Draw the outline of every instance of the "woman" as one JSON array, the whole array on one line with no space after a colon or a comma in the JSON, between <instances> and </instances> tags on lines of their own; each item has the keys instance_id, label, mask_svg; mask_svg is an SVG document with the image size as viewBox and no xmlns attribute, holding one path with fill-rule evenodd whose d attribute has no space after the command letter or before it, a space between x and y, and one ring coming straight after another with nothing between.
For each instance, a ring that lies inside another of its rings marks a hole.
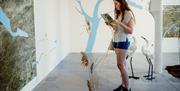
<instances>
[{"instance_id":1,"label":"woman","mask_svg":"<svg viewBox=\"0 0 180 91\"><path fill-rule=\"evenodd\" d=\"M129 40L130 36L130 34L132 34L134 26L134 16L132 11L129 7L126 1L127 0L112 0L114 1L115 11L115 20L109 23L105 23L108 25L112 27L114 31L113 38L113 44L117 58L117 65L120 71L122 79L122 84L117 88L113 90L116 91L122 91L120 90L127 91L131 91L131 89L129 87L129 80L127 71L126 66L125 55L126 57L126 52L130 44Z\"/></svg>"}]
</instances>

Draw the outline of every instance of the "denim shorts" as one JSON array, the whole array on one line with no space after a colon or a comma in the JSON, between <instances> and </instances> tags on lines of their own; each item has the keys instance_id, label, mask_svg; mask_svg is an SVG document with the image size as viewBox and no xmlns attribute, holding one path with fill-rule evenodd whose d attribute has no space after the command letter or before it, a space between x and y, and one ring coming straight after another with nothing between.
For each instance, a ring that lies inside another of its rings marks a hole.
<instances>
[{"instance_id":1,"label":"denim shorts","mask_svg":"<svg viewBox=\"0 0 180 91\"><path fill-rule=\"evenodd\" d=\"M122 42L113 42L114 49L115 48L117 48L127 50L129 48L130 44L130 43L126 37L126 41Z\"/></svg>"}]
</instances>

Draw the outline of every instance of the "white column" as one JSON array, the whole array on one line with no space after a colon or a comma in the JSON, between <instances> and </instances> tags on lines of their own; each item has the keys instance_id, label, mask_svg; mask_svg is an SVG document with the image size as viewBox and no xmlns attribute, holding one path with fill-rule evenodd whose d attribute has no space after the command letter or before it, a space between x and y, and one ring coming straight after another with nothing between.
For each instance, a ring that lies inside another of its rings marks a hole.
<instances>
[{"instance_id":1,"label":"white column","mask_svg":"<svg viewBox=\"0 0 180 91\"><path fill-rule=\"evenodd\" d=\"M150 11L153 16L155 20L155 57L154 64L155 72L157 73L161 73L162 71L163 62L162 59L162 0L151 0L150 9Z\"/></svg>"}]
</instances>

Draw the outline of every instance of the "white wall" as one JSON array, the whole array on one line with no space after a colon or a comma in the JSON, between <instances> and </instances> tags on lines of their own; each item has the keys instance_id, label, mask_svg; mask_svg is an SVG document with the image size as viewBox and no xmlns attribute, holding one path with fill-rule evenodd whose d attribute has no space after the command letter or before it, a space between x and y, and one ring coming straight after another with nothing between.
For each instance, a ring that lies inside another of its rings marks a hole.
<instances>
[{"instance_id":1,"label":"white wall","mask_svg":"<svg viewBox=\"0 0 180 91\"><path fill-rule=\"evenodd\" d=\"M69 45L69 33L68 20L69 22L68 13L68 1L66 0L42 0L34 0L34 8L35 28L36 48L36 58L39 63L37 65L37 76L20 91L30 91L43 79L44 79L47 74L59 63L60 63L63 58L68 54L70 50Z\"/></svg>"},{"instance_id":2,"label":"white wall","mask_svg":"<svg viewBox=\"0 0 180 91\"><path fill-rule=\"evenodd\" d=\"M162 43L163 41L162 48L164 53L179 53L180 52L179 48L180 46L179 42L180 44L180 40L177 38L163 38L163 39Z\"/></svg>"},{"instance_id":3,"label":"white wall","mask_svg":"<svg viewBox=\"0 0 180 91\"><path fill-rule=\"evenodd\" d=\"M162 0L162 4L165 5L180 5L180 0Z\"/></svg>"},{"instance_id":4,"label":"white wall","mask_svg":"<svg viewBox=\"0 0 180 91\"><path fill-rule=\"evenodd\" d=\"M148 12L150 11L142 10L136 10L138 9L134 10L136 19L136 24L135 29L133 35L134 36L136 37L137 41L137 47L138 47L136 52L139 52L137 53L141 52L141 48L144 44L145 46L145 42L141 37L141 36L145 37L149 42L150 45L152 45L152 52L154 52L154 47L155 43L154 45L155 39L155 22L153 16Z\"/></svg>"}]
</instances>

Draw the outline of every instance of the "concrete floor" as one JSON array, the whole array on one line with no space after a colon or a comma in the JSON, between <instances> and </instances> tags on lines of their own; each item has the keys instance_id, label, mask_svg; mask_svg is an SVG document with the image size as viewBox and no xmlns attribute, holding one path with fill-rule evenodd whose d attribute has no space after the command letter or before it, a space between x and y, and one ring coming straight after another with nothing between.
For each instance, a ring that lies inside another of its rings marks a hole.
<instances>
[{"instance_id":1,"label":"concrete floor","mask_svg":"<svg viewBox=\"0 0 180 91\"><path fill-rule=\"evenodd\" d=\"M88 68L85 67L81 65L81 55L78 53L71 53L41 82L32 90L35 91L88 91L87 82L89 78ZM176 78L175 78L169 74L168 74L166 70L163 70L163 73L159 74L155 74L156 79L149 81L142 77L147 73L148 68L148 64L145 59L145 57L140 54L136 54L134 57L134 61L133 62L135 75L140 77L140 79L138 80L130 79L130 86L132 89L132 91L180 91L180 79ZM102 56L105 54L93 54L94 59L96 59L96 61L100 60L104 60L102 62L97 65L94 72L95 72L93 80L94 79L95 79L97 84L96 85L97 90L95 91L111 91L119 85L121 84L121 82L119 72L116 66L115 56L112 52L105 57ZM165 54L163 57L164 62L164 66L169 65L179 64L179 58L178 54ZM129 59L127 62L129 66ZM130 70L129 73L130 75Z\"/></svg>"}]
</instances>

